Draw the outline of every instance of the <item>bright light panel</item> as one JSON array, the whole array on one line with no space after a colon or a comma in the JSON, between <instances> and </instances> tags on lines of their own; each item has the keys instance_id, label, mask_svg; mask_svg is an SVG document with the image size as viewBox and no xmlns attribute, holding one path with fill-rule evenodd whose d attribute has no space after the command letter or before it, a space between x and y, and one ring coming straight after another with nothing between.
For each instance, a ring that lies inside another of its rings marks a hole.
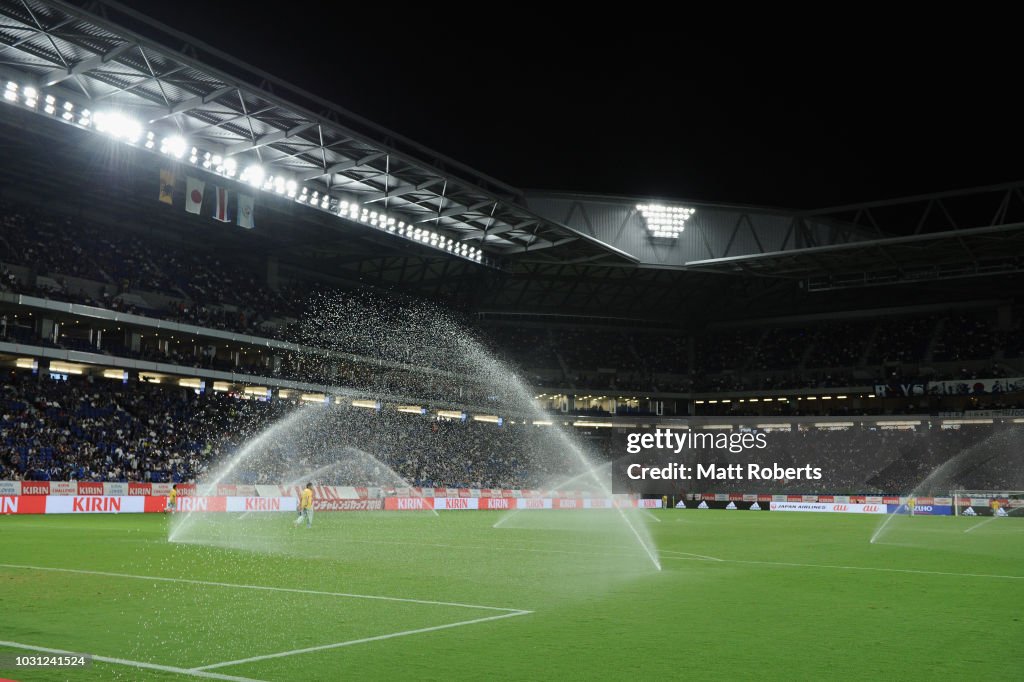
<instances>
[{"instance_id":1,"label":"bright light panel","mask_svg":"<svg viewBox=\"0 0 1024 682\"><path fill-rule=\"evenodd\" d=\"M97 112L93 118L96 130L131 143L136 142L142 135L143 131L140 123L129 117L118 112ZM67 102L65 108L69 114L70 109Z\"/></svg>"},{"instance_id":2,"label":"bright light panel","mask_svg":"<svg viewBox=\"0 0 1024 682\"><path fill-rule=\"evenodd\" d=\"M638 204L636 208L641 214L650 233L653 237L676 239L685 228L685 223L695 212L694 208L660 205L662 204Z\"/></svg>"}]
</instances>

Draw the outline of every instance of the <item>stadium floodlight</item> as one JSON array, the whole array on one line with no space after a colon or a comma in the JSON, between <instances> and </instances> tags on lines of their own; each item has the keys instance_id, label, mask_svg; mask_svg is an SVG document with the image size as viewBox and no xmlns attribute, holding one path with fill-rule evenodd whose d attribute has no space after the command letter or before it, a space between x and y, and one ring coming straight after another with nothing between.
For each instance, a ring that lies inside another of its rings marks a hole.
<instances>
[{"instance_id":1,"label":"stadium floodlight","mask_svg":"<svg viewBox=\"0 0 1024 682\"><path fill-rule=\"evenodd\" d=\"M445 410L441 409L443 410L438 410L436 414L440 417L448 419L465 419L466 415L464 412L456 410Z\"/></svg>"},{"instance_id":2,"label":"stadium floodlight","mask_svg":"<svg viewBox=\"0 0 1024 682\"><path fill-rule=\"evenodd\" d=\"M287 181L284 177L280 176L276 176L274 179L274 191L279 194L284 194L286 190L287 185Z\"/></svg>"},{"instance_id":3,"label":"stadium floodlight","mask_svg":"<svg viewBox=\"0 0 1024 682\"><path fill-rule=\"evenodd\" d=\"M662 205L658 204L639 204L635 207L640 213L652 237L660 238L677 239L679 234L685 229L685 223L695 212L695 208Z\"/></svg>"},{"instance_id":4,"label":"stadium floodlight","mask_svg":"<svg viewBox=\"0 0 1024 682\"><path fill-rule=\"evenodd\" d=\"M184 138L177 135L166 137L162 139L160 149L161 153L168 154L178 159L183 157L187 148L187 144Z\"/></svg>"},{"instance_id":5,"label":"stadium floodlight","mask_svg":"<svg viewBox=\"0 0 1024 682\"><path fill-rule=\"evenodd\" d=\"M91 113L89 109L83 109L80 115L79 122L78 122L80 126L87 127L91 124Z\"/></svg>"},{"instance_id":6,"label":"stadium floodlight","mask_svg":"<svg viewBox=\"0 0 1024 682\"><path fill-rule=\"evenodd\" d=\"M112 111L98 112L94 115L95 126L98 131L133 144L141 137L143 132L141 124L137 121L119 112ZM70 113L73 106L69 101L65 106L66 113Z\"/></svg>"},{"instance_id":7,"label":"stadium floodlight","mask_svg":"<svg viewBox=\"0 0 1024 682\"><path fill-rule=\"evenodd\" d=\"M253 164L245 168L240 178L254 187L258 187L263 184L265 177L265 172L261 165Z\"/></svg>"},{"instance_id":8,"label":"stadium floodlight","mask_svg":"<svg viewBox=\"0 0 1024 682\"><path fill-rule=\"evenodd\" d=\"M223 164L229 177L233 177L237 171L237 161L233 158L228 157L224 159Z\"/></svg>"}]
</instances>

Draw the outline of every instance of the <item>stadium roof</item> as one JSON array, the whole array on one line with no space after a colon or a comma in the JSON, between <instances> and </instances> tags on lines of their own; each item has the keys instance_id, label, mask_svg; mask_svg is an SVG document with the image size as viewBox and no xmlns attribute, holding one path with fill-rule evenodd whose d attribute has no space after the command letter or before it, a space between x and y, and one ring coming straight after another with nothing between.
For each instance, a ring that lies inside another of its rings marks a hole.
<instances>
[{"instance_id":1,"label":"stadium roof","mask_svg":"<svg viewBox=\"0 0 1024 682\"><path fill-rule=\"evenodd\" d=\"M719 311L724 300L757 300L779 305L804 292L970 278L1024 273L1024 183L810 211L663 200L667 204L695 207L696 212L678 238L670 241L651 236L637 205L655 199L522 191L455 161L147 17L113 0L0 0L0 75L99 112L107 108L130 113L160 135L178 134L200 148L237 159L240 168L254 162L315 189L448 235L463 244L477 245L502 265L501 273L424 249L388 249L399 238L341 220L349 229L322 239L299 220L287 221L289 242L267 242L266 247L365 283L409 285L437 295L470 294L479 310L648 315L662 308ZM57 158L77 152L70 144L21 156L8 172L20 172L31 156L34 171L56 176ZM4 136L31 145L14 116Z\"/></svg>"},{"instance_id":2,"label":"stadium roof","mask_svg":"<svg viewBox=\"0 0 1024 682\"><path fill-rule=\"evenodd\" d=\"M177 134L205 150L238 160L239 168L252 162L339 199L349 200L482 248L490 257L542 251L571 252L573 256L628 262L633 259L596 239L531 212L516 189L416 143L164 25L158 24L127 6L108 0L77 4L55 0L0 0L0 74L95 111L111 109L130 114L161 135Z\"/></svg>"}]
</instances>

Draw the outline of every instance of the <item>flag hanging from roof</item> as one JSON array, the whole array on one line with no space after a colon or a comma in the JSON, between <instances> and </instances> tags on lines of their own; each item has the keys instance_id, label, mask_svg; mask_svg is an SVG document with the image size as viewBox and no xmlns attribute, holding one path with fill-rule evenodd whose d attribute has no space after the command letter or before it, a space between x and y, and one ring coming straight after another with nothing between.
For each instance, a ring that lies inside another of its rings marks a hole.
<instances>
[{"instance_id":1,"label":"flag hanging from roof","mask_svg":"<svg viewBox=\"0 0 1024 682\"><path fill-rule=\"evenodd\" d=\"M237 198L237 224L244 228L250 229L254 228L254 219L253 215L254 209L254 196L239 194Z\"/></svg>"},{"instance_id":2,"label":"flag hanging from roof","mask_svg":"<svg viewBox=\"0 0 1024 682\"><path fill-rule=\"evenodd\" d=\"M214 209L213 218L221 222L230 222L228 203L229 197L229 193L227 189L222 187L217 187L215 192L216 200Z\"/></svg>"},{"instance_id":3,"label":"flag hanging from roof","mask_svg":"<svg viewBox=\"0 0 1024 682\"><path fill-rule=\"evenodd\" d=\"M175 181L174 173L170 169L160 168L159 201L171 205L173 202L173 193Z\"/></svg>"},{"instance_id":4,"label":"flag hanging from roof","mask_svg":"<svg viewBox=\"0 0 1024 682\"><path fill-rule=\"evenodd\" d=\"M201 180L191 177L187 177L186 188L186 197L185 210L190 213L196 214L200 214L203 201L205 186L205 182Z\"/></svg>"}]
</instances>

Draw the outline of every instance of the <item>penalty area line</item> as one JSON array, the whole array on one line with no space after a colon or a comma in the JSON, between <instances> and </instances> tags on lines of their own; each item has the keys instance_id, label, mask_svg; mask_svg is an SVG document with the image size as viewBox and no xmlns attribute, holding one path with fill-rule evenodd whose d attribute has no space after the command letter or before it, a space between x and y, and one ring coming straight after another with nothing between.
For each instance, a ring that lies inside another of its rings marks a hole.
<instances>
[{"instance_id":1,"label":"penalty area line","mask_svg":"<svg viewBox=\"0 0 1024 682\"><path fill-rule=\"evenodd\" d=\"M998 518L994 516L983 520L979 522L964 530L963 532L966 533L970 532L981 526L983 526L992 521Z\"/></svg>"},{"instance_id":2,"label":"penalty area line","mask_svg":"<svg viewBox=\"0 0 1024 682\"><path fill-rule=\"evenodd\" d=\"M877 567L811 564L805 563L761 561L753 560L718 559L718 561L726 563L788 567L816 568L863 571L888 572L942 576L1024 580L1024 576L1016 575L986 574L963 573ZM681 556L662 556L666 559L701 561L707 560Z\"/></svg>"},{"instance_id":3,"label":"penalty area line","mask_svg":"<svg viewBox=\"0 0 1024 682\"><path fill-rule=\"evenodd\" d=\"M190 669L194 672L203 672L214 669L251 663L265 660L328 650L372 642L386 640L406 636L443 630L531 614L533 611L517 611L499 615L398 632L346 641L256 656L211 664Z\"/></svg>"},{"instance_id":4,"label":"penalty area line","mask_svg":"<svg viewBox=\"0 0 1024 682\"><path fill-rule=\"evenodd\" d=\"M673 550L659 550L659 554L666 555L666 558L689 558L691 557L703 560L720 562L725 560L718 558L694 553L684 552ZM680 556L671 556L673 555L682 555Z\"/></svg>"},{"instance_id":5,"label":"penalty area line","mask_svg":"<svg viewBox=\"0 0 1024 682\"><path fill-rule=\"evenodd\" d=\"M263 682L255 678L242 677L203 671L205 670L191 669L112 657L103 656L94 654L88 654L95 661L143 669L148 669L185 675L193 677L241 682ZM6 647L59 655L83 655L82 652L43 647L15 642L0 640L0 647Z\"/></svg>"},{"instance_id":6,"label":"penalty area line","mask_svg":"<svg viewBox=\"0 0 1024 682\"><path fill-rule=\"evenodd\" d=\"M304 594L345 598L398 602L508 612L518 615L530 612L521 609L452 602L348 593L246 584L240 584L192 579L140 575L112 572L52 567L0 563L0 568L44 571L112 577L163 582L264 591Z\"/></svg>"}]
</instances>

